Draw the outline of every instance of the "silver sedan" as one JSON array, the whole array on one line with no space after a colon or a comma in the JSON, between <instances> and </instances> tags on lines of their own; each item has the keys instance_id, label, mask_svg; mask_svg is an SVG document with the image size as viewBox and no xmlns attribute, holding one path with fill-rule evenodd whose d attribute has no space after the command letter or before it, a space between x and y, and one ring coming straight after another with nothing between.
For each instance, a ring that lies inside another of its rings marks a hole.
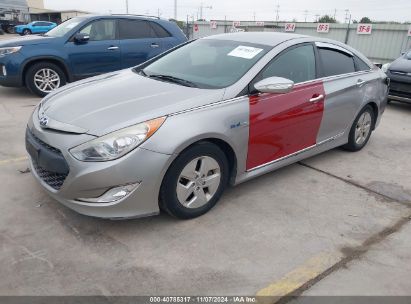
<instances>
[{"instance_id":1,"label":"silver sedan","mask_svg":"<svg viewBox=\"0 0 411 304\"><path fill-rule=\"evenodd\" d=\"M353 152L364 148L381 118L387 101L387 76L364 56L348 46L335 41L292 34L274 33L234 33L213 36L186 43L139 66L81 81L62 88L43 99L29 120L26 135L26 147L30 156L33 174L48 193L58 201L82 214L106 218L131 218L158 214L161 209L179 218L193 218L206 213L217 203L227 186L234 185L327 150L340 146Z\"/></svg>"}]
</instances>

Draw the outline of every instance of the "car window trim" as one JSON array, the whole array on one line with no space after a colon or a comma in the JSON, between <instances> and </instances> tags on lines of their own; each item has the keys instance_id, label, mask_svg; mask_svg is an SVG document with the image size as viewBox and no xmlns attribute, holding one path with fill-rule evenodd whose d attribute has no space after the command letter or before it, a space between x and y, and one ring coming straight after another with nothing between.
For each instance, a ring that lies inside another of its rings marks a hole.
<instances>
[{"instance_id":1,"label":"car window trim","mask_svg":"<svg viewBox=\"0 0 411 304\"><path fill-rule=\"evenodd\" d=\"M275 60L280 56L287 52L299 47L306 45L311 45L313 48L314 55L315 61L315 74L316 78L311 80L305 81L306 82L295 83L295 86L296 85L313 82L313 81L317 81L319 78L317 77L323 76L319 73L320 71L319 60L318 53L315 43L311 42L304 42L296 44L295 44L283 50L272 58L257 74L247 85L243 90L241 90L239 94L244 94L244 90L248 92L248 96L257 95L262 94L260 93L250 93L253 91L250 91L250 86L254 83L255 83L256 78Z\"/></svg>"},{"instance_id":2,"label":"car window trim","mask_svg":"<svg viewBox=\"0 0 411 304\"><path fill-rule=\"evenodd\" d=\"M349 57L354 57L354 53L344 48L337 45L331 43L327 43L316 41L315 44L317 48L323 49L327 49L336 50L334 51L345 53L345 54L351 56Z\"/></svg>"}]
</instances>

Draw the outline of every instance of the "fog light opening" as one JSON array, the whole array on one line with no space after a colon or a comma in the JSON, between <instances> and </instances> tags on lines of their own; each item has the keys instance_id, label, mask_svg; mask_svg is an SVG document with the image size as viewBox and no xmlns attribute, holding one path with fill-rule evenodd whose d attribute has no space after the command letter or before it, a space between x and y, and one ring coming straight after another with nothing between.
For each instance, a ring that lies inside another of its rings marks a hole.
<instances>
[{"instance_id":1,"label":"fog light opening","mask_svg":"<svg viewBox=\"0 0 411 304\"><path fill-rule=\"evenodd\" d=\"M82 202L93 203L112 203L120 200L125 198L131 194L135 189L137 189L140 184L140 182L136 183L119 186L112 188L107 191L102 195L100 197L94 198L78 198L77 200Z\"/></svg>"},{"instance_id":2,"label":"fog light opening","mask_svg":"<svg viewBox=\"0 0 411 304\"><path fill-rule=\"evenodd\" d=\"M3 76L7 76L7 72L6 67L5 65L2 65L2 74Z\"/></svg>"}]
</instances>

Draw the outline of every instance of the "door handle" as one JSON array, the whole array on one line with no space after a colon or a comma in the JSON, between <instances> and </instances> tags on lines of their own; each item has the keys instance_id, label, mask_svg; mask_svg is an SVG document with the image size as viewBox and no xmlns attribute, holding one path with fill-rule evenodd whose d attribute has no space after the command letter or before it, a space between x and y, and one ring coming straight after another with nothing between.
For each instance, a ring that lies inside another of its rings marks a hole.
<instances>
[{"instance_id":1,"label":"door handle","mask_svg":"<svg viewBox=\"0 0 411 304\"><path fill-rule=\"evenodd\" d=\"M117 46L111 46L106 50L116 50L120 48Z\"/></svg>"},{"instance_id":2,"label":"door handle","mask_svg":"<svg viewBox=\"0 0 411 304\"><path fill-rule=\"evenodd\" d=\"M321 94L317 96L317 94L315 95L310 99L309 98L309 102L314 103L321 101L324 97L325 96Z\"/></svg>"},{"instance_id":3,"label":"door handle","mask_svg":"<svg viewBox=\"0 0 411 304\"><path fill-rule=\"evenodd\" d=\"M160 46L158 44L154 43L152 43L151 46L153 48L157 48Z\"/></svg>"},{"instance_id":4,"label":"door handle","mask_svg":"<svg viewBox=\"0 0 411 304\"><path fill-rule=\"evenodd\" d=\"M357 86L361 86L367 81L365 81L361 79L360 78L357 82Z\"/></svg>"}]
</instances>

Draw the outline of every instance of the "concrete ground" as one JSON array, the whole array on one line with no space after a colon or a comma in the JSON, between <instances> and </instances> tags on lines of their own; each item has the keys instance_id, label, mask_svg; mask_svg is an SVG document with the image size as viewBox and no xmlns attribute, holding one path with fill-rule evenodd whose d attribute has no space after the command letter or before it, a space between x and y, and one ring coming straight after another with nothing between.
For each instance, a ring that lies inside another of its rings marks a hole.
<instances>
[{"instance_id":1,"label":"concrete ground","mask_svg":"<svg viewBox=\"0 0 411 304\"><path fill-rule=\"evenodd\" d=\"M123 221L98 220L77 214L49 198L26 170L28 166L24 146L25 124L34 107L40 101L23 89L0 88L0 295L253 295L268 296L303 295L411 295L411 203L411 164L409 160L411 149L411 106L395 103L388 106L380 126L374 133L368 146L360 152L350 153L337 149L269 174L228 190L218 205L208 214L190 221L180 221L163 214L152 218Z\"/></svg>"}]
</instances>

